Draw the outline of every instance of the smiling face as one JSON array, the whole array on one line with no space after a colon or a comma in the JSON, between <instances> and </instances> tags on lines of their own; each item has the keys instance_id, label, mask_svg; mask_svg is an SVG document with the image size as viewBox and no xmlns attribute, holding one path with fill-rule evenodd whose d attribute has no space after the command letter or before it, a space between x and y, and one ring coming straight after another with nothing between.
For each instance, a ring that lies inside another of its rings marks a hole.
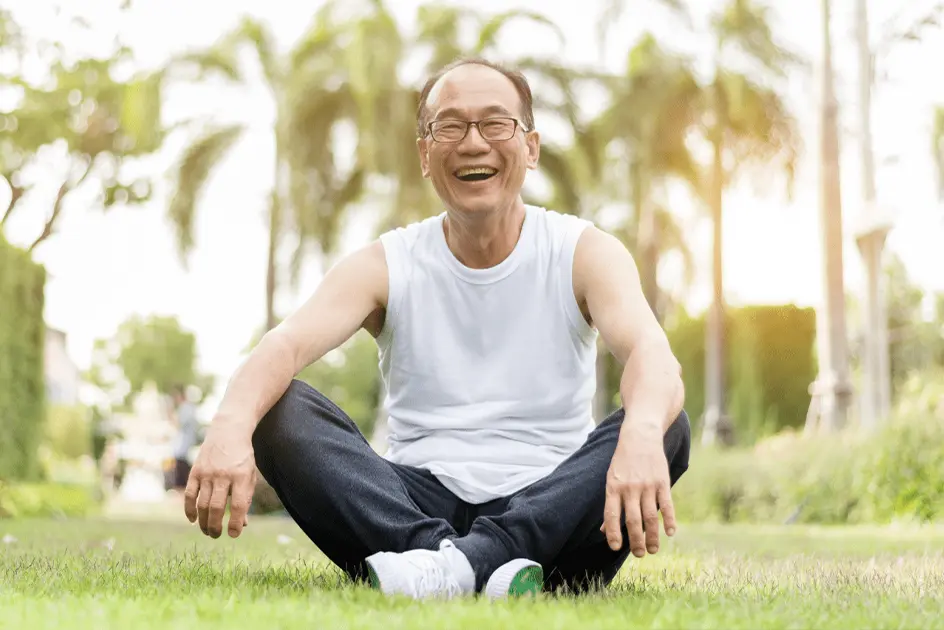
<instances>
[{"instance_id":1,"label":"smiling face","mask_svg":"<svg viewBox=\"0 0 944 630\"><path fill-rule=\"evenodd\" d=\"M448 209L462 213L487 213L511 208L519 198L527 170L536 168L539 154L539 137L536 131L527 131L520 122L523 117L520 99L513 83L499 71L485 66L467 64L450 70L433 86L426 103L427 120L444 126L444 133L453 125L444 121L459 121L459 129L465 121L479 121L493 117L510 117L518 120L519 124L513 135L507 140L486 140L477 126L472 126L460 142L439 142L428 134L418 140L418 145L423 175L429 178L438 194ZM502 122L481 122L482 128Z\"/></svg>"}]
</instances>

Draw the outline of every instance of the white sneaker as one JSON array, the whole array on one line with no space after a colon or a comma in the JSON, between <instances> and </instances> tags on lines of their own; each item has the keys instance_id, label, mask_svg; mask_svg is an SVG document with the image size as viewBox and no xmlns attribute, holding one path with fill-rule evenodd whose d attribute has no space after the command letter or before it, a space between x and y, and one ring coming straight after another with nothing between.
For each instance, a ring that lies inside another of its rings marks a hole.
<instances>
[{"instance_id":1,"label":"white sneaker","mask_svg":"<svg viewBox=\"0 0 944 630\"><path fill-rule=\"evenodd\" d=\"M426 550L413 550L402 553L379 552L367 558L371 586L387 594L403 594L416 599L439 598L449 599L459 596L475 594L475 574L467 558L450 540L443 540L438 551ZM483 593L489 598L494 599L532 594L541 591L543 583L543 569L538 563L525 559L515 559L501 566L489 577Z\"/></svg>"},{"instance_id":2,"label":"white sneaker","mask_svg":"<svg viewBox=\"0 0 944 630\"><path fill-rule=\"evenodd\" d=\"M451 540L442 540L439 551L427 550L411 550L403 553L381 552L372 555L366 559L372 587L388 595L401 594L409 596L415 599L442 598L449 599L474 592L475 582L474 571L464 554L456 548Z\"/></svg>"}]
</instances>

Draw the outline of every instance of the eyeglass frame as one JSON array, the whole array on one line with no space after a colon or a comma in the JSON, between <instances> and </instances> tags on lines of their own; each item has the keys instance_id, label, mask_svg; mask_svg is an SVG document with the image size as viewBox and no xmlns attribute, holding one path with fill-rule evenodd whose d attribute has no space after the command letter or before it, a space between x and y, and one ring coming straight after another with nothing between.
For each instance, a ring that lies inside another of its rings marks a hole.
<instances>
[{"instance_id":1,"label":"eyeglass frame","mask_svg":"<svg viewBox=\"0 0 944 630\"><path fill-rule=\"evenodd\" d=\"M512 116L490 116L479 120L469 121L451 118L431 121L426 124L426 135L436 142L443 144L455 144L461 142L467 137L472 126L475 126L482 138L488 142L501 142L512 139L517 132L519 128L526 133L531 132L524 123L517 118ZM514 128L508 137L497 140L491 140L485 137L480 128L479 123L494 119L505 120L510 120L514 122ZM444 122L455 122L465 124L465 132L459 139L442 141L435 138L432 131L432 124Z\"/></svg>"}]
</instances>

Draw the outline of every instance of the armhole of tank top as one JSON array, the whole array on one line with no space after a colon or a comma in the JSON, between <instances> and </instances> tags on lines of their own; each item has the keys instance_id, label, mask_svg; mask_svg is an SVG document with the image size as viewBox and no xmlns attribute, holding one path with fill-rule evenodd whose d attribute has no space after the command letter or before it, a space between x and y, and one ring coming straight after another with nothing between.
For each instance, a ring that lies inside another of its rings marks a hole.
<instances>
[{"instance_id":1,"label":"armhole of tank top","mask_svg":"<svg viewBox=\"0 0 944 630\"><path fill-rule=\"evenodd\" d=\"M396 326L396 322L403 290L404 259L403 242L401 237L395 230L379 236L384 250L388 272L388 296L384 322L377 340L378 344L382 347L389 345Z\"/></svg>"},{"instance_id":2,"label":"armhole of tank top","mask_svg":"<svg viewBox=\"0 0 944 630\"><path fill-rule=\"evenodd\" d=\"M581 219L574 219L567 228L564 235L561 252L561 287L565 310L572 327L580 340L586 343L593 342L595 335L595 330L587 323L577 301L573 285L573 271L576 246L578 241L584 230L591 225L588 221Z\"/></svg>"}]
</instances>

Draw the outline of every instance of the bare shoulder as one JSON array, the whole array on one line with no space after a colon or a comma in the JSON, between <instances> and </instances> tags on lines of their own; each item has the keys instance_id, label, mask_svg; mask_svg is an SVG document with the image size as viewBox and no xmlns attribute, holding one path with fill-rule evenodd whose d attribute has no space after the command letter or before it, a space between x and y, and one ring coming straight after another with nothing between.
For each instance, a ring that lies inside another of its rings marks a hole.
<instances>
[{"instance_id":1,"label":"bare shoulder","mask_svg":"<svg viewBox=\"0 0 944 630\"><path fill-rule=\"evenodd\" d=\"M389 275L384 247L382 242L378 239L356 250L340 260L326 275L325 280L332 274L336 276L332 281L340 291L353 291L359 293L364 299L369 300L372 306L376 308L385 308L387 303L389 288Z\"/></svg>"},{"instance_id":2,"label":"bare shoulder","mask_svg":"<svg viewBox=\"0 0 944 630\"><path fill-rule=\"evenodd\" d=\"M623 243L613 235L593 225L589 225L582 232L577 242L574 254L573 273L575 296L580 303L584 303L595 285L604 285L615 280L638 284L638 272L632 255Z\"/></svg>"}]
</instances>

